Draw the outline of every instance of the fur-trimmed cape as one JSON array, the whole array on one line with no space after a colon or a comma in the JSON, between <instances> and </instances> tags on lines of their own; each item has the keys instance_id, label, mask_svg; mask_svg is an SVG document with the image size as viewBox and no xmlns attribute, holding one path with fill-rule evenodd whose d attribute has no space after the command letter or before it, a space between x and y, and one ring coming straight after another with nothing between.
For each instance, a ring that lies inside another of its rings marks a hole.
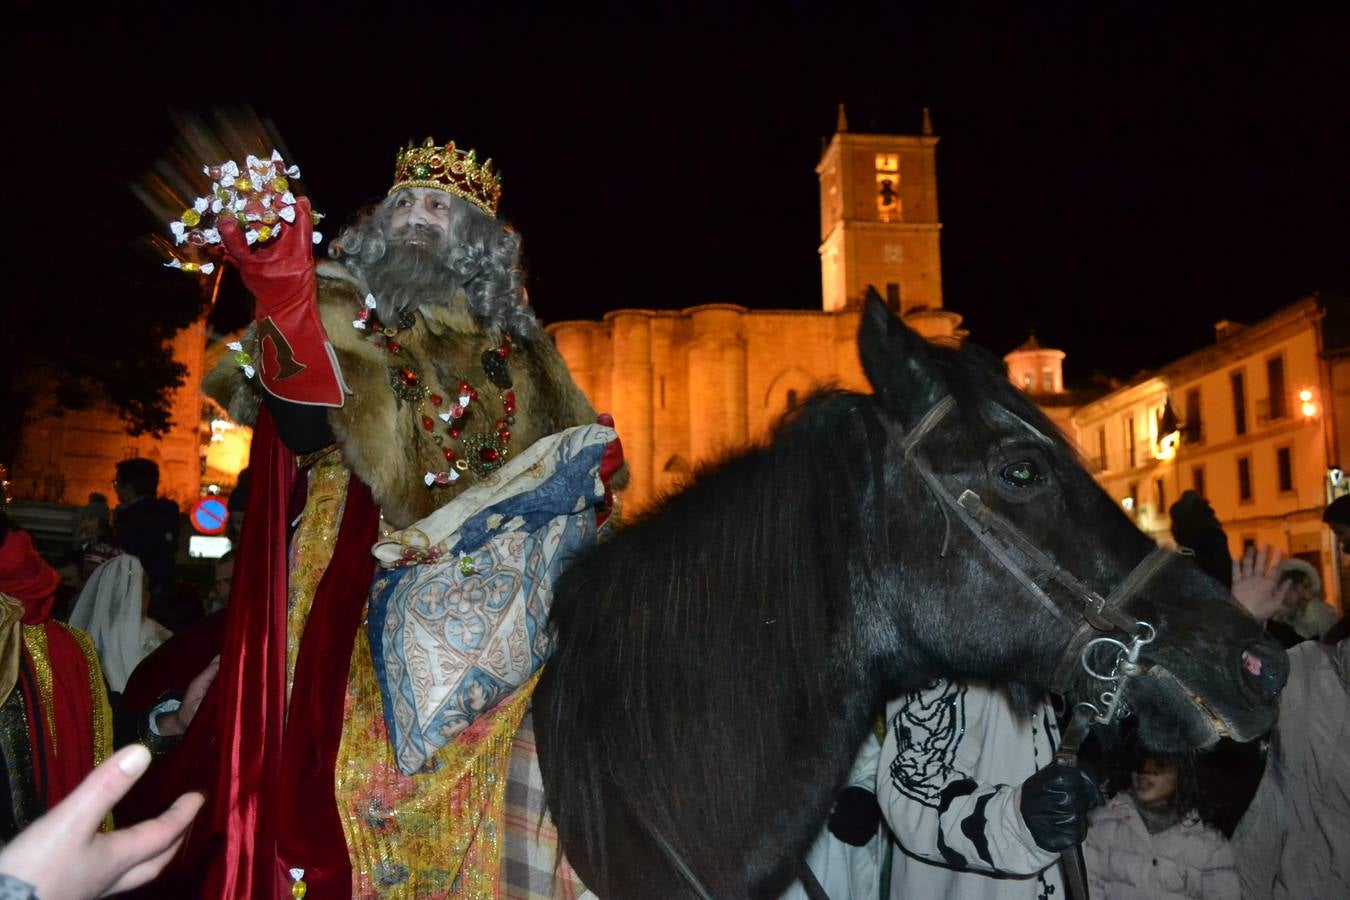
<instances>
[{"instance_id":1,"label":"fur-trimmed cape","mask_svg":"<svg viewBox=\"0 0 1350 900\"><path fill-rule=\"evenodd\" d=\"M354 278L340 263L326 261L318 263L318 303L321 319L349 391L344 406L329 410L328 419L350 469L369 487L388 524L400 530L429 515L477 480L471 474L448 486L428 489L423 476L447 468L443 455L424 430L420 405L399 399L390 383L390 371L397 363L415 369L432 391L448 399L458 397L460 382L466 380L485 393L493 391L479 364L484 351L501 346L502 333L482 327L470 313L461 293L448 306L424 307L414 326L397 334L401 350L396 358L369 340L368 333L353 326L365 295ZM544 436L572 426L593 423L597 416L547 335L541 331L529 339L516 335L509 363L517 405L510 447L519 451ZM229 353L203 380L203 391L223 405L234 421L251 426L256 420L263 390L257 378L248 379ZM243 340L245 350L255 359L261 358L252 326ZM483 423L465 419L465 433L485 427ZM483 414L472 406L470 416Z\"/></svg>"}]
</instances>

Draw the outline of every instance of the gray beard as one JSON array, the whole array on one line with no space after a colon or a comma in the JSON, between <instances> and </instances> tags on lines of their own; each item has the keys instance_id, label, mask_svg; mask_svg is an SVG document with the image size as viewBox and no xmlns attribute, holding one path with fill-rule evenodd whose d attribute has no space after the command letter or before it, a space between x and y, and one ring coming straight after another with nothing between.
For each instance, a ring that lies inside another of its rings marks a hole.
<instances>
[{"instance_id":1,"label":"gray beard","mask_svg":"<svg viewBox=\"0 0 1350 900\"><path fill-rule=\"evenodd\" d=\"M458 280L445 263L447 253L445 236L441 229L418 227L401 229L390 236L384 256L365 271L366 285L376 301L376 312L382 324L399 328L399 321L426 305L449 305L459 287ZM420 247L407 242L415 233L427 242Z\"/></svg>"}]
</instances>

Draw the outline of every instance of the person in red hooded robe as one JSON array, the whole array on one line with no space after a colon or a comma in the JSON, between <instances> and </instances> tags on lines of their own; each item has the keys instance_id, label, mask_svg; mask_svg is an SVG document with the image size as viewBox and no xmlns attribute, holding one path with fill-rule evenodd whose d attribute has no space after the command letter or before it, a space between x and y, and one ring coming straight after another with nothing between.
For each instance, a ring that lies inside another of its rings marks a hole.
<instances>
[{"instance_id":1,"label":"person in red hooded robe","mask_svg":"<svg viewBox=\"0 0 1350 900\"><path fill-rule=\"evenodd\" d=\"M6 842L73 791L83 778L111 752L112 724L104 680L90 637L50 618L59 576L37 553L30 535L16 527L0 508L0 769L0 781L10 786L9 801L0 805L0 843Z\"/></svg>"}]
</instances>

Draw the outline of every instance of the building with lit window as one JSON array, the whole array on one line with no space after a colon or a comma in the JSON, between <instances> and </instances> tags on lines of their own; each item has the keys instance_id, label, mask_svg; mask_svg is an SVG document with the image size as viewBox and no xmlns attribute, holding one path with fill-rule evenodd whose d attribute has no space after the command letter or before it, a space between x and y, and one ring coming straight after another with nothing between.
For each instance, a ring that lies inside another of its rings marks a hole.
<instances>
[{"instance_id":1,"label":"building with lit window","mask_svg":"<svg viewBox=\"0 0 1350 900\"><path fill-rule=\"evenodd\" d=\"M1217 323L1215 343L1151 372L1073 410L1067 430L1096 469L1097 479L1146 532L1163 539L1169 538L1168 507L1186 490L1195 490L1209 501L1228 535L1235 557L1247 546L1269 544L1290 555L1305 559L1321 570L1328 602L1341 606L1340 551L1320 517L1328 501L1350 490L1344 478L1337 423L1350 422L1350 316L1345 301L1315 295L1285 308L1255 324Z\"/></svg>"}]
</instances>

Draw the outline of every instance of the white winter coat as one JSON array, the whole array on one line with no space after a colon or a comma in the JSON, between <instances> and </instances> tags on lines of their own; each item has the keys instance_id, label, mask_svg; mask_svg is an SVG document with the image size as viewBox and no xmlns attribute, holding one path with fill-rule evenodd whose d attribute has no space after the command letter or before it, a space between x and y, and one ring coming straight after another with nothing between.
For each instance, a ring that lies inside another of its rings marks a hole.
<instances>
[{"instance_id":1,"label":"white winter coat","mask_svg":"<svg viewBox=\"0 0 1350 900\"><path fill-rule=\"evenodd\" d=\"M1241 893L1233 850L1220 831L1204 824L1194 815L1159 833L1150 835L1129 795L1124 791L1089 815L1089 830L1083 846L1091 900L1239 900Z\"/></svg>"}]
</instances>

